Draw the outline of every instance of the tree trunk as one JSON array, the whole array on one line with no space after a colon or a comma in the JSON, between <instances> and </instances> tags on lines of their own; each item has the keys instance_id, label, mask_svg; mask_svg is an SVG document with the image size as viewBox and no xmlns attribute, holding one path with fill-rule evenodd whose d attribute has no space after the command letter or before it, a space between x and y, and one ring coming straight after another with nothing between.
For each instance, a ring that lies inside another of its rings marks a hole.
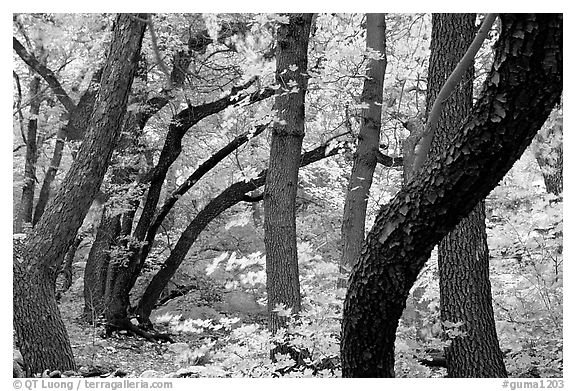
<instances>
[{"instance_id":1,"label":"tree trunk","mask_svg":"<svg viewBox=\"0 0 576 391\"><path fill-rule=\"evenodd\" d=\"M117 281L115 276L110 276L110 265L126 263L121 251L116 251L116 255L112 256L114 249L120 249L126 246L126 238L131 234L133 218L141 196L137 194L129 194L130 183L138 183L139 162L141 155L141 146L140 142L141 130L138 124L138 115L130 111L125 117L119 141L112 158L112 162L109 170L110 182L112 190L108 190L105 195L108 200L108 204L102 214L96 238L90 251L85 268L84 315L87 320L92 320L102 315L116 297L105 295L108 293L113 295L115 289L119 289L121 285L129 282ZM145 62L140 60L135 79L145 83L147 76ZM143 91L132 94L129 105L142 104L147 99ZM117 286L107 288L107 281L113 281ZM129 302L128 298L120 298L121 302ZM120 271L122 267L114 267L114 272Z\"/></svg>"},{"instance_id":2,"label":"tree trunk","mask_svg":"<svg viewBox=\"0 0 576 391\"><path fill-rule=\"evenodd\" d=\"M264 193L264 222L269 325L272 333L285 326L285 318L280 316L274 310L277 305L284 305L295 313L299 312L301 304L296 236L296 209L295 205L301 149L304 136L305 106L305 95L307 87L307 53L312 14L289 14L289 24L280 25L277 32L276 79L280 86L280 94L276 96L274 108L277 112L278 121L274 123L272 131L269 164ZM292 91L292 83L297 91Z\"/></svg>"},{"instance_id":3,"label":"tree trunk","mask_svg":"<svg viewBox=\"0 0 576 391\"><path fill-rule=\"evenodd\" d=\"M14 326L19 347L26 363L34 373L48 369L76 369L69 340L56 303L54 289L57 268L74 239L93 200L98 191L107 168L112 151L120 132L120 125L127 106L127 101L146 24L140 20L148 15L120 14L115 21L113 37L108 53L96 107L87 127L88 131L76 158L64 180L60 190L50 203L43 216L37 224L21 254L14 252Z\"/></svg>"},{"instance_id":4,"label":"tree trunk","mask_svg":"<svg viewBox=\"0 0 576 391\"><path fill-rule=\"evenodd\" d=\"M466 336L455 337L445 351L449 377L507 377L502 353L499 346L494 319L489 274L489 254L486 235L484 201L482 200L441 242L438 249L438 254L440 289L440 309L442 322L464 323L458 330L466 333ZM427 105L429 109L449 75L464 55L475 37L475 14L433 14L432 19L431 54L428 74ZM439 155L451 145L450 141L455 135L472 110L474 68L472 64L466 71L462 81L444 103L432 143L431 154Z\"/></svg>"},{"instance_id":5,"label":"tree trunk","mask_svg":"<svg viewBox=\"0 0 576 391\"><path fill-rule=\"evenodd\" d=\"M382 108L383 85L387 61L386 62L385 14L376 14L368 13L366 17L367 30L366 43L367 50L371 49L378 52L382 56L379 60L371 59L368 64L367 75L363 88L361 102L370 106L362 110L362 118L353 165L347 190L341 231L342 235L342 254L340 264L340 272L345 273L349 272L359 256L365 233L365 225L367 204L371 185L379 151Z\"/></svg>"},{"instance_id":6,"label":"tree trunk","mask_svg":"<svg viewBox=\"0 0 576 391\"><path fill-rule=\"evenodd\" d=\"M99 316L103 314L105 309L105 297L107 276L110 259L110 254L108 251L115 243L115 239L120 235L120 215L111 216L106 207L104 207L102 213L102 217L98 226L96 236L89 253L84 272L84 308L83 315L86 320L93 323Z\"/></svg>"},{"instance_id":7,"label":"tree trunk","mask_svg":"<svg viewBox=\"0 0 576 391\"><path fill-rule=\"evenodd\" d=\"M394 345L397 326L411 288L434 246L494 188L521 155L560 99L562 91L562 14L506 14L501 16L502 30L495 55L494 65L484 84L483 93L448 148L441 154L430 159L399 192L391 202L380 210L373 227L366 239L359 261L353 269L344 306L341 345L342 370L344 377L394 377Z\"/></svg>"},{"instance_id":8,"label":"tree trunk","mask_svg":"<svg viewBox=\"0 0 576 391\"><path fill-rule=\"evenodd\" d=\"M38 116L43 98L40 94L41 77L35 75L30 82L30 116L28 122L26 138L26 151L24 175L24 183L21 196L20 211L15 232L21 232L23 224L32 227L33 208L36 180L36 163L38 158L37 143ZM41 61L45 62L46 56L41 54ZM41 53L45 50L41 46Z\"/></svg>"}]
</instances>

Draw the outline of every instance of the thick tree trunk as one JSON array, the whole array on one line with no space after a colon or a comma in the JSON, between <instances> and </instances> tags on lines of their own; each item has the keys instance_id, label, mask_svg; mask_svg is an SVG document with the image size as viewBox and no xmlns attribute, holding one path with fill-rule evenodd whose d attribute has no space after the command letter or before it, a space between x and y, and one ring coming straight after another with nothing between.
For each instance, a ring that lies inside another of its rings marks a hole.
<instances>
[{"instance_id":1,"label":"thick tree trunk","mask_svg":"<svg viewBox=\"0 0 576 391\"><path fill-rule=\"evenodd\" d=\"M499 346L494 319L489 274L489 255L486 232L484 203L482 200L440 243L438 250L441 321L454 323L464 322L459 331L466 332L466 336L456 337L445 350L448 373L450 377L507 377L502 353ZM433 14L432 22L431 50L427 92L427 105L429 109L446 81L446 76L455 68L475 37L475 14ZM430 153L439 155L451 145L450 141L465 121L472 110L474 65L465 72L463 79L444 104L436 129Z\"/></svg>"},{"instance_id":2,"label":"thick tree trunk","mask_svg":"<svg viewBox=\"0 0 576 391\"><path fill-rule=\"evenodd\" d=\"M448 148L441 155L431 158L399 192L391 202L380 210L373 227L366 239L359 261L352 271L349 288L344 305L341 350L343 377L394 377L394 345L397 326L411 288L434 246L494 188L521 155L559 100L562 92L562 14L507 14L502 16L502 31L497 48L493 67L485 82L483 93Z\"/></svg>"},{"instance_id":3,"label":"thick tree trunk","mask_svg":"<svg viewBox=\"0 0 576 391\"><path fill-rule=\"evenodd\" d=\"M248 182L244 181L234 183L222 192L205 206L201 212L195 217L182 234L171 253L164 263L159 271L151 280L137 306L135 313L143 324L149 323L149 317L161 294L183 261L189 250L205 227L225 210L242 201L250 202L255 201L247 194L257 189L265 184L267 173L267 169L260 173L258 177ZM328 145L325 144L303 154L300 160L300 168L322 159L337 154L337 148L328 150ZM347 148L343 144L342 149Z\"/></svg>"},{"instance_id":4,"label":"thick tree trunk","mask_svg":"<svg viewBox=\"0 0 576 391\"><path fill-rule=\"evenodd\" d=\"M269 322L268 326L273 333L285 326L285 317L281 317L274 310L277 305L284 305L295 313L299 312L301 304L296 236L296 209L295 205L301 149L304 136L305 106L305 95L307 87L307 53L312 14L289 14L289 24L280 25L277 32L276 73L276 80L281 87L275 101L274 107L277 112L278 121L274 123L272 131L269 165L264 194L264 221L268 307ZM291 91L294 86L298 91Z\"/></svg>"},{"instance_id":5,"label":"thick tree trunk","mask_svg":"<svg viewBox=\"0 0 576 391\"><path fill-rule=\"evenodd\" d=\"M365 225L367 204L371 185L379 151L382 108L383 85L386 67L386 34L385 14L376 14L368 13L366 17L366 47L378 52L382 57L378 59L371 59L368 64L367 75L363 88L361 102L370 106L362 110L362 118L353 165L347 190L341 231L342 237L342 251L340 267L342 273L348 273L359 256L365 233Z\"/></svg>"},{"instance_id":6,"label":"thick tree trunk","mask_svg":"<svg viewBox=\"0 0 576 391\"><path fill-rule=\"evenodd\" d=\"M99 188L107 168L112 151L120 132L120 125L127 106L127 101L146 24L138 19L147 17L147 15L121 14L116 19L112 41L109 49L96 107L88 125L88 130L77 157L64 180L60 190L49 205L45 213L30 236L21 254L14 252L14 326L19 346L25 361L33 372L41 372L47 369L76 369L69 340L56 303L54 289L57 268L74 239Z\"/></svg>"},{"instance_id":7,"label":"thick tree trunk","mask_svg":"<svg viewBox=\"0 0 576 391\"><path fill-rule=\"evenodd\" d=\"M16 227L15 232L21 232L23 225L32 227L33 208L36 180L36 164L38 157L37 142L38 117L43 97L39 94L41 81L40 76L34 76L30 83L30 117L28 121L26 140L26 150L24 176L24 186L23 184L20 206L20 211ZM40 55L45 60L46 56Z\"/></svg>"}]
</instances>

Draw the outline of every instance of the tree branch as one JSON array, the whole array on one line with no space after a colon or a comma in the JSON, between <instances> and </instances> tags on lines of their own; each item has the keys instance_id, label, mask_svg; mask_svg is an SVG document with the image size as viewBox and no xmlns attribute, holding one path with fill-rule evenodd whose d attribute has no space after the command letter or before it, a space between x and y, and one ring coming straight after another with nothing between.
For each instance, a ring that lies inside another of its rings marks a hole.
<instances>
[{"instance_id":1,"label":"tree branch","mask_svg":"<svg viewBox=\"0 0 576 391\"><path fill-rule=\"evenodd\" d=\"M382 165L386 167L399 167L403 166L403 157L391 157L387 155L385 155L380 151L378 151L377 154L376 159L377 157L377 163Z\"/></svg>"},{"instance_id":2,"label":"tree branch","mask_svg":"<svg viewBox=\"0 0 576 391\"><path fill-rule=\"evenodd\" d=\"M51 88L53 92L68 112L71 113L76 109L76 105L63 88L53 71L41 63L30 53L26 49L18 40L17 38L13 37L13 48L22 60L43 78Z\"/></svg>"},{"instance_id":3,"label":"tree branch","mask_svg":"<svg viewBox=\"0 0 576 391\"><path fill-rule=\"evenodd\" d=\"M431 146L432 139L434 135L437 124L438 123L444 102L459 83L466 70L473 65L475 55L482 45L496 17L496 14L487 14L476 36L467 51L445 83L435 100L429 115L423 137L417 145L415 149L415 156L413 166L413 173L421 168L425 161Z\"/></svg>"}]
</instances>

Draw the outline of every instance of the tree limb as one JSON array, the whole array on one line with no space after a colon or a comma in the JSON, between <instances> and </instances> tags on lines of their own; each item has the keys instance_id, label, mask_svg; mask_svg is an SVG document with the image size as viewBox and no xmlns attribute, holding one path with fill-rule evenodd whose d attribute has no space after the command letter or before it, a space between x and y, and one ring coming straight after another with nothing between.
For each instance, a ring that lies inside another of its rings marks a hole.
<instances>
[{"instance_id":1,"label":"tree limb","mask_svg":"<svg viewBox=\"0 0 576 391\"><path fill-rule=\"evenodd\" d=\"M13 48L22 60L43 78L51 88L53 92L68 112L71 113L76 109L76 105L63 88L53 71L46 66L42 64L30 53L26 49L18 40L17 38L13 37Z\"/></svg>"},{"instance_id":2,"label":"tree limb","mask_svg":"<svg viewBox=\"0 0 576 391\"><path fill-rule=\"evenodd\" d=\"M448 98L450 94L457 86L465 72L473 63L475 55L482 45L496 17L496 14L487 14L474 40L452 73L448 78L442 88L435 100L429 114L424 134L415 148L415 157L413 165L413 173L421 168L425 161L431 146L432 139L441 114L444 101Z\"/></svg>"}]
</instances>

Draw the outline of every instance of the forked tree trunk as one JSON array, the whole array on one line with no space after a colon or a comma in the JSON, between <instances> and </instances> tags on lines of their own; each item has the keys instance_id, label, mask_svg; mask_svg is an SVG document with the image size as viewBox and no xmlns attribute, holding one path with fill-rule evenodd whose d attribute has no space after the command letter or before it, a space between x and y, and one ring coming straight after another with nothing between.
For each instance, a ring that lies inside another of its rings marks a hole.
<instances>
[{"instance_id":1,"label":"forked tree trunk","mask_svg":"<svg viewBox=\"0 0 576 391\"><path fill-rule=\"evenodd\" d=\"M441 154L430 159L399 192L391 202L380 210L373 227L366 239L359 261L353 269L344 306L341 345L342 371L344 377L394 377L394 345L398 323L411 288L434 246L485 198L522 154L559 100L562 92L562 14L506 14L501 16L502 30L495 54L494 65L486 80L481 96L449 147Z\"/></svg>"},{"instance_id":2,"label":"forked tree trunk","mask_svg":"<svg viewBox=\"0 0 576 391\"><path fill-rule=\"evenodd\" d=\"M104 177L113 148L119 135L123 116L126 110L128 94L130 90L146 24L140 20L148 15L120 14L115 20L113 37L109 49L96 107L87 128L87 133L76 158L64 180L60 190L49 204L43 216L27 239L27 244L19 251L15 251L13 263L14 273L14 325L18 345L25 361L33 373L42 372L47 369L76 369L69 339L57 306L54 289L57 269L76 235Z\"/></svg>"},{"instance_id":3,"label":"forked tree trunk","mask_svg":"<svg viewBox=\"0 0 576 391\"><path fill-rule=\"evenodd\" d=\"M302 143L304 136L305 106L305 95L307 87L307 54L312 14L290 14L288 24L281 24L277 30L276 81L281 86L273 107L277 112L278 121L274 123L272 131L269 164L264 193L264 238L266 253L266 266L269 328L273 334L280 328L285 327L285 318L274 311L277 305L283 305L294 313L300 312L301 303L296 235L296 209L295 204Z\"/></svg>"},{"instance_id":4,"label":"forked tree trunk","mask_svg":"<svg viewBox=\"0 0 576 391\"><path fill-rule=\"evenodd\" d=\"M379 53L381 57L380 59L371 59L368 64L367 75L362 91L361 102L370 106L362 110L362 118L353 165L346 195L341 233L342 233L342 251L340 267L342 273L347 273L358 259L365 233L365 222L369 193L377 161L379 150L382 108L383 86L386 67L386 31L385 14L378 14L368 13L366 17L366 47ZM341 280L338 285L344 285Z\"/></svg>"},{"instance_id":5,"label":"forked tree trunk","mask_svg":"<svg viewBox=\"0 0 576 391\"><path fill-rule=\"evenodd\" d=\"M454 323L464 322L458 329L467 335L452 339L445 351L449 377L507 377L502 351L499 346L494 319L489 272L489 254L486 231L484 201L482 200L441 242L438 248L438 263L440 287L440 301L441 321ZM432 14L431 50L427 89L427 108L431 107L446 79L464 55L475 37L475 14ZM431 153L438 155L451 146L451 141L472 110L474 68L472 64L468 69L459 85L444 103L432 143Z\"/></svg>"}]
</instances>

